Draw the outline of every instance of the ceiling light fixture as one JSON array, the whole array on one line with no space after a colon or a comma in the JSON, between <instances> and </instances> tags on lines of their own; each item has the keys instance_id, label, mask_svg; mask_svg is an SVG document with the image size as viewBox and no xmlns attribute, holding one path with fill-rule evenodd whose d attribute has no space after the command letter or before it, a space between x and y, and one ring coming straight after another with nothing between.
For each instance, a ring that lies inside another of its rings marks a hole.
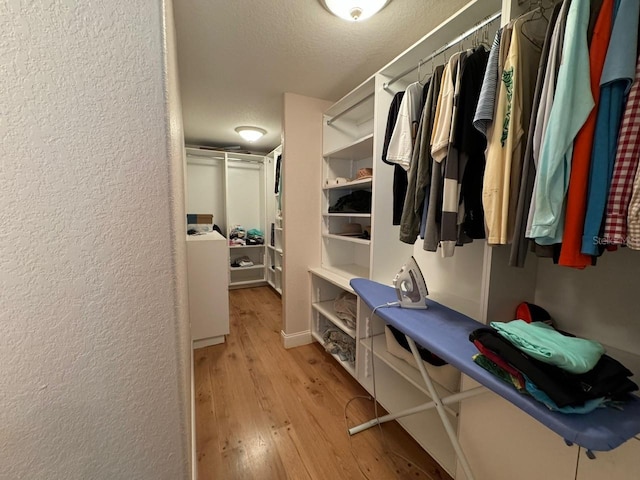
<instances>
[{"instance_id":1,"label":"ceiling light fixture","mask_svg":"<svg viewBox=\"0 0 640 480\"><path fill-rule=\"evenodd\" d=\"M346 20L355 22L364 20L374 15L390 2L392 0L319 0L330 12L339 17Z\"/></svg>"},{"instance_id":2,"label":"ceiling light fixture","mask_svg":"<svg viewBox=\"0 0 640 480\"><path fill-rule=\"evenodd\" d=\"M268 132L265 130L257 127L247 126L240 126L235 128L235 131L244 139L249 142L253 142L259 139Z\"/></svg>"}]
</instances>

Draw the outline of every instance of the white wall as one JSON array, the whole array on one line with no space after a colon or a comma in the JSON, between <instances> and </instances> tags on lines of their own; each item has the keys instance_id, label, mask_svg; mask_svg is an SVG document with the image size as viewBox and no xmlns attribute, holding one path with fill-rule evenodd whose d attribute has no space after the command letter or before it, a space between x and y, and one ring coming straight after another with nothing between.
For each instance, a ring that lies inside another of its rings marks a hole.
<instances>
[{"instance_id":1,"label":"white wall","mask_svg":"<svg viewBox=\"0 0 640 480\"><path fill-rule=\"evenodd\" d=\"M282 331L286 347L312 341L309 330L310 306L310 282L308 267L320 265L320 256L321 226L318 220L321 216L322 114L330 106L331 102L285 92L283 126L284 135L282 168L283 184L284 255L283 302L284 323Z\"/></svg>"},{"instance_id":2,"label":"white wall","mask_svg":"<svg viewBox=\"0 0 640 480\"><path fill-rule=\"evenodd\" d=\"M73 2L60 0L29 2L15 0L0 3L0 225L0 430L0 477L8 479L181 479L189 476L188 328L186 302L182 136L173 44L171 1L123 0ZM167 9L167 25L162 18Z\"/></svg>"}]
</instances>

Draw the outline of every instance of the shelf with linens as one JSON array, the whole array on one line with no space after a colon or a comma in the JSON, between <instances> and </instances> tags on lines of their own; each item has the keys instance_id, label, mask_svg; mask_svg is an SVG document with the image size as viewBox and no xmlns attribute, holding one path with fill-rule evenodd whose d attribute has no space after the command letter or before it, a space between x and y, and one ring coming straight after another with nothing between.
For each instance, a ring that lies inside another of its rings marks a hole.
<instances>
[{"instance_id":1,"label":"shelf with linens","mask_svg":"<svg viewBox=\"0 0 640 480\"><path fill-rule=\"evenodd\" d=\"M336 275L319 273L321 275L312 275L311 332L312 337L322 345L351 375L356 376L356 298L352 290L343 283Z\"/></svg>"}]
</instances>

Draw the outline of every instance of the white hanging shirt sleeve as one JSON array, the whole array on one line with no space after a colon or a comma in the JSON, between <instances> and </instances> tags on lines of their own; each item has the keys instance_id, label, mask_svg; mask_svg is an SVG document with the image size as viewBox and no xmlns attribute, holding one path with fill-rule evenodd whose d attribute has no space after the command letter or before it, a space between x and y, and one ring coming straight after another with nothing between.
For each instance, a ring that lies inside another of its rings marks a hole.
<instances>
[{"instance_id":1,"label":"white hanging shirt sleeve","mask_svg":"<svg viewBox=\"0 0 640 480\"><path fill-rule=\"evenodd\" d=\"M404 170L408 171L411 163L414 141L414 135L417 130L417 123L419 122L420 110L420 106L422 95L422 86L417 82L408 86L402 100L393 132L389 144L386 158L388 162L395 163L401 166Z\"/></svg>"}]
</instances>

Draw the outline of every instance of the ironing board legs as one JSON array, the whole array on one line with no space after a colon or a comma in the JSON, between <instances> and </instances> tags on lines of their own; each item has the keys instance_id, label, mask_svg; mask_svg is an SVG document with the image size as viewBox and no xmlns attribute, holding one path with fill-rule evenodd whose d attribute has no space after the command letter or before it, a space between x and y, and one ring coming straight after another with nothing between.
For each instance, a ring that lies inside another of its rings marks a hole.
<instances>
[{"instance_id":1,"label":"ironing board legs","mask_svg":"<svg viewBox=\"0 0 640 480\"><path fill-rule=\"evenodd\" d=\"M350 428L348 431L350 435L354 435L374 426L380 424L410 415L435 408L436 404L436 401L431 401L412 408L395 413L382 416L376 419L373 419L360 425ZM475 396L486 391L486 387L477 387L440 399L443 405L447 405L453 403Z\"/></svg>"},{"instance_id":2,"label":"ironing board legs","mask_svg":"<svg viewBox=\"0 0 640 480\"><path fill-rule=\"evenodd\" d=\"M415 343L410 337L405 335L417 364L419 370L424 381L435 404L435 407L457 455L458 460L462 467L466 476L467 480L473 480L474 478L465 455L458 440L457 435L448 417L441 399L438 394L428 373L425 368Z\"/></svg>"},{"instance_id":3,"label":"ironing board legs","mask_svg":"<svg viewBox=\"0 0 640 480\"><path fill-rule=\"evenodd\" d=\"M428 373L425 368L415 343L411 338L405 335L421 375L432 399L431 401L415 407L373 419L360 425L353 427L348 431L350 435L354 435L374 426L380 424L434 408L436 409L447 434L456 453L458 459L465 473L467 480L474 480L473 474L459 442L455 431L443 406L453 403L478 395L487 391L485 387L480 386L442 398L438 394Z\"/></svg>"}]
</instances>

